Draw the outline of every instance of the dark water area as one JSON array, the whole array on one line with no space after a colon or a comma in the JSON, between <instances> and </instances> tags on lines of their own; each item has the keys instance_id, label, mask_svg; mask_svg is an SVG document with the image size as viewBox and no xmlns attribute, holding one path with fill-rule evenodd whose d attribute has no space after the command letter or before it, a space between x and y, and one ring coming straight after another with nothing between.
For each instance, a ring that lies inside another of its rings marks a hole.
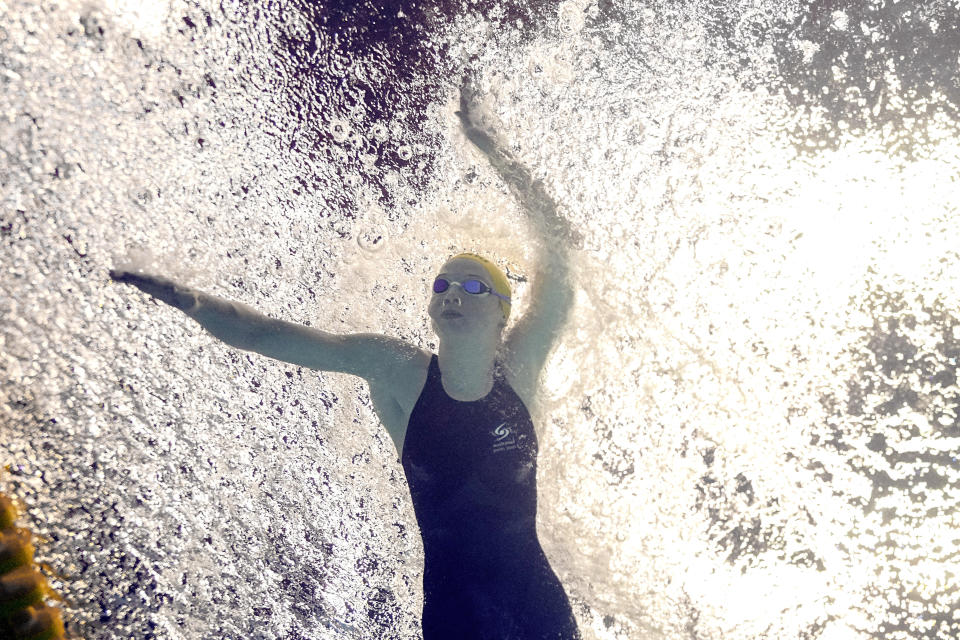
<instances>
[{"instance_id":1,"label":"dark water area","mask_svg":"<svg viewBox=\"0 0 960 640\"><path fill-rule=\"evenodd\" d=\"M746 87L766 86L771 92L780 93L804 115L817 114L817 122L796 123L785 131L800 149L810 153L841 144L843 135L857 135L867 131L884 131L886 151L912 154L931 142L927 126L938 116L957 121L960 101L960 79L956 62L960 54L960 12L946 2L930 3L875 1L865 2L778 2L764 4L729 2L671 2L627 3L604 1L587 3L583 30L598 37L606 51L622 50L629 63L656 72L644 59L648 54L641 35L643 22L653 17L660 31L703 30L709 50L703 56L704 67L733 75ZM400 111L413 130L426 118L424 110L461 79L477 73L477 57L464 61L449 57L450 29L466 15L487 21L499 42L519 46L542 37L564 38L555 21L559 2L430 2L366 2L348 6L312 2L288 3L279 14L296 14L314 30L306 40L277 36L285 76L300 78L287 97L301 122L323 121L323 100L315 100L314 86L343 92L346 106L362 104L371 123L390 119ZM383 66L363 82L345 79L342 70L354 60L374 53ZM394 154L383 160L391 166L403 166L406 160ZM320 139L330 144L333 135L328 133Z\"/></svg>"}]
</instances>

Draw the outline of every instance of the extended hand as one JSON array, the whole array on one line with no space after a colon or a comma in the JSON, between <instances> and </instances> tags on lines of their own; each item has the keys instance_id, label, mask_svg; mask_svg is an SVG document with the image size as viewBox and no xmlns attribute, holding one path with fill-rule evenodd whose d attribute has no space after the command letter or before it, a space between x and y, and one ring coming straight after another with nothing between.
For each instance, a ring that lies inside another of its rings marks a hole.
<instances>
[{"instance_id":1,"label":"extended hand","mask_svg":"<svg viewBox=\"0 0 960 640\"><path fill-rule=\"evenodd\" d=\"M143 273L137 273L125 270L112 269L109 276L115 281L130 284L157 299L182 311L187 311L194 307L197 302L197 292L189 287L179 285L166 277Z\"/></svg>"},{"instance_id":2,"label":"extended hand","mask_svg":"<svg viewBox=\"0 0 960 640\"><path fill-rule=\"evenodd\" d=\"M473 98L475 93L469 80L466 78L460 88L460 94L459 109L455 114L460 118L462 126L466 129L473 126L471 119L471 110Z\"/></svg>"},{"instance_id":3,"label":"extended hand","mask_svg":"<svg viewBox=\"0 0 960 640\"><path fill-rule=\"evenodd\" d=\"M472 104L475 93L469 80L465 80L460 89L460 108L456 113L460 120L465 134L470 141L488 156L492 154L505 155L497 146L493 138L487 133L475 125L472 118Z\"/></svg>"},{"instance_id":4,"label":"extended hand","mask_svg":"<svg viewBox=\"0 0 960 640\"><path fill-rule=\"evenodd\" d=\"M560 245L543 244L546 246L561 246L565 250L567 244L581 249L584 241L582 235L571 227L570 223L560 215L557 204L550 195L541 180L535 179L531 171L505 148L499 145L490 134L475 125L472 108L475 102L475 93L470 79L465 79L460 88L460 108L456 113L460 120L466 136L486 157L501 177L514 191L524 209L534 216L534 220L541 226L541 233L546 234L548 238L563 240Z\"/></svg>"}]
</instances>

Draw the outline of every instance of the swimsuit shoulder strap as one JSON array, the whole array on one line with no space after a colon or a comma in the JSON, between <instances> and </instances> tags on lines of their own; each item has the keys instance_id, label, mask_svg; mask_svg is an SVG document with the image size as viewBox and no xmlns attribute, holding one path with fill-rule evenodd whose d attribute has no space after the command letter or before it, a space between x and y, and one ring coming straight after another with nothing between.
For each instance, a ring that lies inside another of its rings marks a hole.
<instances>
[{"instance_id":1,"label":"swimsuit shoulder strap","mask_svg":"<svg viewBox=\"0 0 960 640\"><path fill-rule=\"evenodd\" d=\"M421 395L433 392L440 383L440 371L439 369L438 356L432 353L428 368L427 377Z\"/></svg>"}]
</instances>

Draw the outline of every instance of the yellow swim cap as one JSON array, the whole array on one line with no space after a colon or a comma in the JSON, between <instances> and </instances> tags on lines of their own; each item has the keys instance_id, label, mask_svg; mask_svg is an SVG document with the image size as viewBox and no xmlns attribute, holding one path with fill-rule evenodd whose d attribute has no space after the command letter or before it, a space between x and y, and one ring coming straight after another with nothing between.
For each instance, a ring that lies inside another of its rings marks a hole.
<instances>
[{"instance_id":1,"label":"yellow swim cap","mask_svg":"<svg viewBox=\"0 0 960 640\"><path fill-rule=\"evenodd\" d=\"M470 259L480 264L486 271L490 277L493 290L507 298L511 298L511 289L506 275L491 261L483 257L473 253L462 253L451 257L448 261L461 258ZM505 319L509 317L511 306L510 302L500 299L499 302L504 315Z\"/></svg>"}]
</instances>

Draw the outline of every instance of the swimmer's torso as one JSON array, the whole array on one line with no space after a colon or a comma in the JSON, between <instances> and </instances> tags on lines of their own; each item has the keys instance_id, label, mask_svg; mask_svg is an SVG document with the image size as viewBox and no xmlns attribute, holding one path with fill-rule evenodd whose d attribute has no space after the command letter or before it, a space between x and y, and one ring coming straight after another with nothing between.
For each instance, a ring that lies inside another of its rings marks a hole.
<instances>
[{"instance_id":1,"label":"swimmer's torso","mask_svg":"<svg viewBox=\"0 0 960 640\"><path fill-rule=\"evenodd\" d=\"M425 562L423 627L425 640L436 638L577 638L566 595L544 556L536 535L536 470L538 443L528 409L506 381L498 376L490 393L480 400L465 403L448 397L442 386L436 356L431 359L424 387L410 415L401 457L424 543Z\"/></svg>"}]
</instances>

